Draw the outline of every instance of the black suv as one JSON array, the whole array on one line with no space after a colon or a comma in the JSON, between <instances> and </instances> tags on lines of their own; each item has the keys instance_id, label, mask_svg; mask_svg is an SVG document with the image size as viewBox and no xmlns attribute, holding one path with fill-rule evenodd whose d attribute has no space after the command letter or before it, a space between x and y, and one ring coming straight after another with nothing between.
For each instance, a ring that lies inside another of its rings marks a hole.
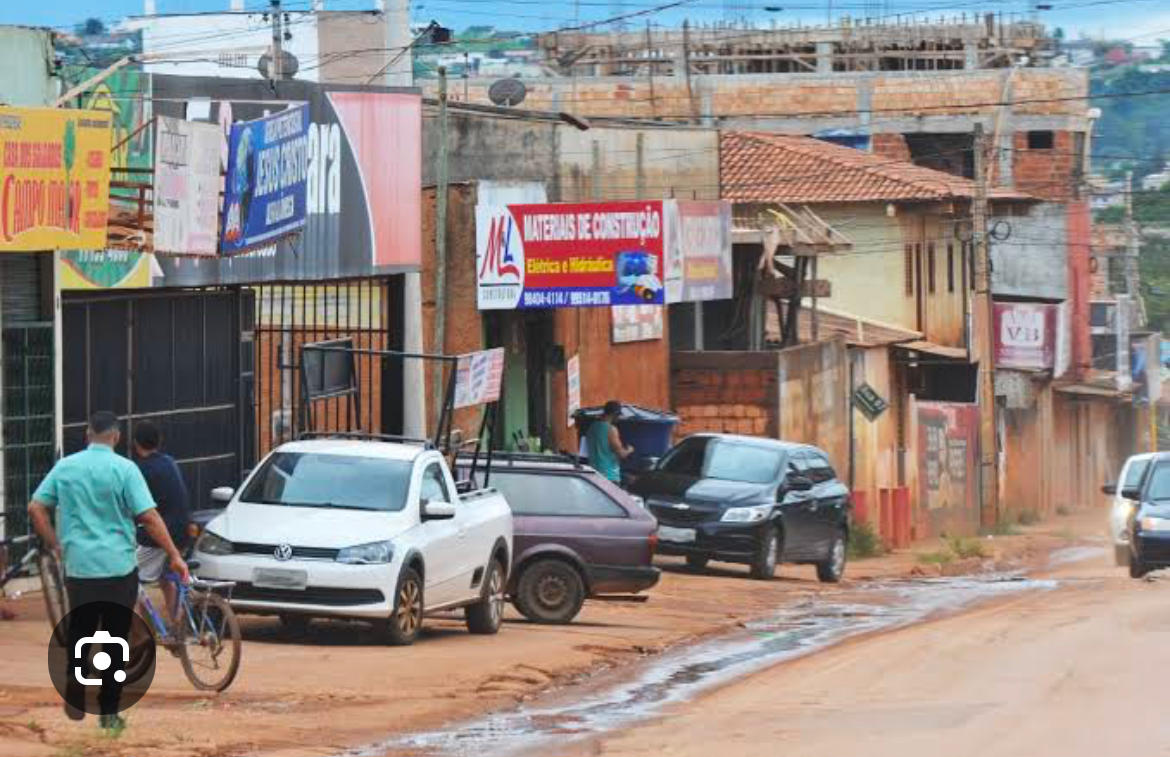
<instances>
[{"instance_id":1,"label":"black suv","mask_svg":"<svg viewBox=\"0 0 1170 757\"><path fill-rule=\"evenodd\" d=\"M711 559L750 565L752 578L772 579L778 562L815 564L820 581L838 582L845 570L850 501L850 491L838 479L824 452L814 447L752 437L715 434L690 435L667 453L653 470L638 477L630 491L642 497L659 523L658 553L685 556L690 567L701 570Z\"/></svg>"}]
</instances>

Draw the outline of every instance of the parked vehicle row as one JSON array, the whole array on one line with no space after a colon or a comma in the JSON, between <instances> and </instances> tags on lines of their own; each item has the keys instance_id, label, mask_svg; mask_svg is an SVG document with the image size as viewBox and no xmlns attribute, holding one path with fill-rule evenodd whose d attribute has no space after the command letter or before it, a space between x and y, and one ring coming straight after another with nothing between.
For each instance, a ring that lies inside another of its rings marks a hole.
<instances>
[{"instance_id":1,"label":"parked vehicle row","mask_svg":"<svg viewBox=\"0 0 1170 757\"><path fill-rule=\"evenodd\" d=\"M1117 484L1105 485L1103 492L1117 496L1111 514L1111 533L1117 536L1116 522L1119 517L1125 517L1125 540L1128 552L1125 558L1131 578L1141 578L1153 570L1170 567L1170 452L1136 456L1127 461Z\"/></svg>"},{"instance_id":2,"label":"parked vehicle row","mask_svg":"<svg viewBox=\"0 0 1170 757\"><path fill-rule=\"evenodd\" d=\"M470 633L493 634L499 630L506 600L531 622L571 623L586 601L642 601L659 579L654 553L685 556L692 569L716 560L747 564L753 578L770 579L781 562L815 564L821 581L839 581L844 573L850 496L821 450L807 446L731 435L698 435L683 440L634 484L633 496L576 459L499 453L486 468L481 458L459 457L452 472L444 455L424 443L342 438L309 439L281 445L250 473L238 490L218 489L212 493L225 509L196 515L202 531L194 547L201 579L236 582L231 606L239 613L278 615L291 630L301 630L314 617L349 618L373 623L390 645L412 644L429 614L462 609Z\"/></svg>"}]
</instances>

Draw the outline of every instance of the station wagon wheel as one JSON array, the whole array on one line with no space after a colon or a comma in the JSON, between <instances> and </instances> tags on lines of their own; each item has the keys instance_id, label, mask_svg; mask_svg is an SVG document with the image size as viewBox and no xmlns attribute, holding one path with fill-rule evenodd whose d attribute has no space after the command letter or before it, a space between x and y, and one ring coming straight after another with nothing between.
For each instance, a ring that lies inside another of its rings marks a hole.
<instances>
[{"instance_id":1,"label":"station wagon wheel","mask_svg":"<svg viewBox=\"0 0 1170 757\"><path fill-rule=\"evenodd\" d=\"M391 614L386 624L387 640L391 645L402 646L413 644L420 633L423 621L423 584L420 576L413 568L404 567L400 577Z\"/></svg>"},{"instance_id":2,"label":"station wagon wheel","mask_svg":"<svg viewBox=\"0 0 1170 757\"><path fill-rule=\"evenodd\" d=\"M514 599L517 609L528 619L536 623L559 624L569 623L579 612L586 596L586 589L580 573L570 564L560 559L546 558L525 565L518 580Z\"/></svg>"}]
</instances>

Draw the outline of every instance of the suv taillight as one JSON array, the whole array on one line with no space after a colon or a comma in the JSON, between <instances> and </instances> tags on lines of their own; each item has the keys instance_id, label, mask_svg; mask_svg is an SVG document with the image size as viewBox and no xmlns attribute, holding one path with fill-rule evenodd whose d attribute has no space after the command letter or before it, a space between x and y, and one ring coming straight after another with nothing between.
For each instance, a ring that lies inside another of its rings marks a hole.
<instances>
[{"instance_id":1,"label":"suv taillight","mask_svg":"<svg viewBox=\"0 0 1170 757\"><path fill-rule=\"evenodd\" d=\"M656 529L649 536L648 541L649 545L649 549L651 557L656 553L658 542L658 534Z\"/></svg>"}]
</instances>

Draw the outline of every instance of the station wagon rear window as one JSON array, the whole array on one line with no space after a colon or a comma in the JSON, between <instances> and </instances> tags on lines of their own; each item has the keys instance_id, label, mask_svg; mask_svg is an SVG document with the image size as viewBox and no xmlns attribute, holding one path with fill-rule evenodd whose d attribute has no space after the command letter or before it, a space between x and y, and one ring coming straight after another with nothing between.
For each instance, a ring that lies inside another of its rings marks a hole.
<instances>
[{"instance_id":1,"label":"station wagon rear window","mask_svg":"<svg viewBox=\"0 0 1170 757\"><path fill-rule=\"evenodd\" d=\"M544 475L524 473L492 471L490 484L503 494L515 515L528 516L607 517L627 517L627 513L598 488L578 477L565 475Z\"/></svg>"},{"instance_id":2,"label":"station wagon rear window","mask_svg":"<svg viewBox=\"0 0 1170 757\"><path fill-rule=\"evenodd\" d=\"M256 504L390 511L400 511L405 507L412 469L411 462L347 455L279 452L272 455L251 481L241 497L241 501Z\"/></svg>"}]
</instances>

